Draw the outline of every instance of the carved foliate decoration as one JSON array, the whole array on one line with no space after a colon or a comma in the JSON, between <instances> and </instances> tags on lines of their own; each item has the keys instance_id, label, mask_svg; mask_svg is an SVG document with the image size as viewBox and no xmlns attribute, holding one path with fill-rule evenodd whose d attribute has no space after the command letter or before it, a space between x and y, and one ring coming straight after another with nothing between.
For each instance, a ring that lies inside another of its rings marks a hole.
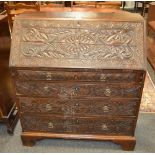
<instances>
[{"instance_id":1,"label":"carved foliate decoration","mask_svg":"<svg viewBox=\"0 0 155 155\"><path fill-rule=\"evenodd\" d=\"M131 68L136 66L138 68L143 68L144 63L143 34L143 22L110 22L87 20L89 21L81 20L48 20L26 19L22 20L20 19L15 22L15 30L13 38L17 45L12 47L12 51L18 55L23 61L23 65L28 66L27 62L28 63L35 66L36 64L40 66L50 66L50 62L55 67L57 67L58 62L60 66L66 67L70 65L74 65L78 66L91 64L94 63L96 67L103 67L108 66L108 68L115 68L113 67L124 68ZM11 56L11 64L15 63Z\"/></svg>"},{"instance_id":2,"label":"carved foliate decoration","mask_svg":"<svg viewBox=\"0 0 155 155\"><path fill-rule=\"evenodd\" d=\"M59 59L96 59L100 60L109 59L131 59L133 56L136 44L134 41L133 28L134 25L129 24L127 28L121 23L117 29L109 28L108 24L103 27L93 30L89 29L90 26L88 25L87 29L77 28L76 27L71 29L69 28L59 28L56 22L55 27L50 27L52 28L47 27L47 29L43 28L29 27L31 28L24 28L21 39L21 50L23 54L28 57L47 57ZM140 24L136 24L137 27ZM109 24L114 24L113 22Z\"/></svg>"},{"instance_id":3,"label":"carved foliate decoration","mask_svg":"<svg viewBox=\"0 0 155 155\"><path fill-rule=\"evenodd\" d=\"M64 116L68 116L68 115L72 116L76 115L83 116L81 115L87 116L100 115L115 115L128 116L126 115L133 116L131 115L135 116L137 111L137 107L139 104L139 100L133 99L128 99L122 100L114 99L108 100L110 99L99 100L95 100L95 101L88 99L90 100L79 99L81 100L69 100L63 99L65 100L58 99L36 98L20 97L19 99L20 105L20 109L22 112L26 112L26 113L30 111L30 108L32 113L36 113L41 114L39 113L48 114L58 114Z\"/></svg>"},{"instance_id":4,"label":"carved foliate decoration","mask_svg":"<svg viewBox=\"0 0 155 155\"><path fill-rule=\"evenodd\" d=\"M135 120L133 119L112 119L114 118L107 119L101 118L103 119L93 119L95 120L88 118L90 119L74 118L68 118L68 119L60 117L60 118L55 117L51 117L51 119L48 118L44 116L45 117L40 117L32 115L26 116L25 115L21 117L21 119L23 131L39 131L46 132L65 133L81 133L86 134L86 133L90 134L94 133L95 134L102 134L123 135L132 135L133 132L132 129L134 125Z\"/></svg>"},{"instance_id":5,"label":"carved foliate decoration","mask_svg":"<svg viewBox=\"0 0 155 155\"><path fill-rule=\"evenodd\" d=\"M127 59L132 58L134 50L134 45L132 36L131 38L133 32L131 30L130 34L123 32L126 30L117 29L119 30L101 30L98 32L94 32L89 30L85 31L80 29L77 32L77 29L70 29L62 31L62 29L59 33L59 29L53 29L51 27L51 32L47 32L42 29L32 28L28 29L27 29L23 32L22 39L21 50L25 56L30 57L47 57L59 59L96 59L100 60L107 59ZM39 45L38 43L34 42L39 42ZM110 32L105 32L108 31Z\"/></svg>"},{"instance_id":6,"label":"carved foliate decoration","mask_svg":"<svg viewBox=\"0 0 155 155\"><path fill-rule=\"evenodd\" d=\"M39 80L56 81L54 80L61 81L70 81L68 80L75 81L92 81L116 83L131 82L140 82L143 76L143 73L141 72L136 72L136 73L131 71L127 72L117 71L117 73L110 70L107 72L102 71L102 73L94 72L79 72L81 71L71 72L63 71L63 70L55 72L49 71L43 71L25 70L18 70L12 75L20 80L27 80L25 81L34 80ZM123 77L122 75L123 73Z\"/></svg>"},{"instance_id":7,"label":"carved foliate decoration","mask_svg":"<svg viewBox=\"0 0 155 155\"><path fill-rule=\"evenodd\" d=\"M141 95L142 86L140 85L124 84L118 85L106 84L108 85L100 84L74 84L54 83L48 83L40 82L38 83L34 82L16 81L16 89L17 95L36 96L50 97L69 98L91 97L130 97L128 98L136 97L140 97Z\"/></svg>"}]
</instances>

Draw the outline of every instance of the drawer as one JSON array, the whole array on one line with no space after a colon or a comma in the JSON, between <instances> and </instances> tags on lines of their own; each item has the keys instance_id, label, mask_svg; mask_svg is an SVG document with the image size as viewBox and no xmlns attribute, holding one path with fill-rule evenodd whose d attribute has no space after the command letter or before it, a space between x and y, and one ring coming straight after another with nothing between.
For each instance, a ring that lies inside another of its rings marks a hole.
<instances>
[{"instance_id":1,"label":"drawer","mask_svg":"<svg viewBox=\"0 0 155 155\"><path fill-rule=\"evenodd\" d=\"M53 83L37 82L33 81L29 82L21 81L16 81L16 94L19 95L34 96L47 97L64 98L68 98L95 97L118 97L133 98L137 98L141 97L142 85L138 84L103 84L95 83L97 84L92 83L88 84L89 83Z\"/></svg>"},{"instance_id":2,"label":"drawer","mask_svg":"<svg viewBox=\"0 0 155 155\"><path fill-rule=\"evenodd\" d=\"M51 98L53 99L47 98L33 98L23 97L19 97L19 99L20 111L28 113L36 113L41 114L39 113L48 114L53 114L65 116L70 116L68 115L77 116L89 116L98 115L103 116L101 115L124 116L136 116L139 107L140 101L139 99L109 99L105 98L93 100L94 99L74 99L70 100L66 99L62 100L58 99Z\"/></svg>"},{"instance_id":3,"label":"drawer","mask_svg":"<svg viewBox=\"0 0 155 155\"><path fill-rule=\"evenodd\" d=\"M131 117L125 118L116 118L96 117L85 117L81 118L75 117L77 118L67 117L59 117L47 116L27 115L27 117L24 113L21 117L21 122L23 130L24 131L34 131L45 132L64 133L91 134L95 134L122 135L133 135L133 131L135 123L135 118L129 118Z\"/></svg>"},{"instance_id":4,"label":"drawer","mask_svg":"<svg viewBox=\"0 0 155 155\"><path fill-rule=\"evenodd\" d=\"M125 82L123 83L134 82L138 82L142 81L143 77L143 72L141 71L133 71L109 70L99 71L94 72L90 72L86 71L87 72L82 72L76 71L78 72L72 71L74 72L64 71L44 71L26 70L17 70L15 73L16 78L20 80L28 80L26 81L33 80L38 80L57 81L96 81L103 82L116 83L120 83Z\"/></svg>"}]
</instances>

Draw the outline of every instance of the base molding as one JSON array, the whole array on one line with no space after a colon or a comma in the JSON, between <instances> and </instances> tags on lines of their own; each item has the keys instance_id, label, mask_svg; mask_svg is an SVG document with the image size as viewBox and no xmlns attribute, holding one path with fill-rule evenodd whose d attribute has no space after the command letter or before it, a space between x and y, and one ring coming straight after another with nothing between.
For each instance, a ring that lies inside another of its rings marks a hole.
<instances>
[{"instance_id":1,"label":"base molding","mask_svg":"<svg viewBox=\"0 0 155 155\"><path fill-rule=\"evenodd\" d=\"M134 150L136 142L136 141L135 137L131 136L114 136L100 135L78 134L73 134L67 133L63 134L59 133L52 133L34 132L22 132L21 138L24 146L34 146L36 141L39 140L41 140L47 138L54 138L71 139L80 139L91 140L110 141L115 143L121 145L122 149L127 151L131 151Z\"/></svg>"}]
</instances>

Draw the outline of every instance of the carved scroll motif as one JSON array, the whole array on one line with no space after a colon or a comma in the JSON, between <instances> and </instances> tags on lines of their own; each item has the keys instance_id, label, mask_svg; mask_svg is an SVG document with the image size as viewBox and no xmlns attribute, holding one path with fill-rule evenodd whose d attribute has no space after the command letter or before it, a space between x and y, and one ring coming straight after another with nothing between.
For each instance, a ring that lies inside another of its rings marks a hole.
<instances>
[{"instance_id":1,"label":"carved scroll motif","mask_svg":"<svg viewBox=\"0 0 155 155\"><path fill-rule=\"evenodd\" d=\"M45 57L59 59L84 59L95 60L93 59L100 60L127 59L131 59L136 51L139 51L136 42L136 38L134 38L135 29L140 26L139 23L132 24L128 23L115 24L111 22L106 24L99 23L95 25L93 30L92 28L94 23L88 22L87 27L82 23L78 28L78 24L73 23L69 24L71 28L67 28L67 26L57 25L57 23L54 25L52 22L52 27L48 27L51 21L48 21L49 23L44 22L43 27L36 28L33 22L33 27L29 26L28 28L24 28L21 40L21 50L24 56L29 57L36 57L40 58Z\"/></svg>"}]
</instances>

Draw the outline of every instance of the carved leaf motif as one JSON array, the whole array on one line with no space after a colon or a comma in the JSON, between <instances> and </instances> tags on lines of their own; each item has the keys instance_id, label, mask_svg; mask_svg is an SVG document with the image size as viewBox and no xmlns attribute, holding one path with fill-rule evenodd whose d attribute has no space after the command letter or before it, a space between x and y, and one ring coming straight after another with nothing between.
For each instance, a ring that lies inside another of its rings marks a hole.
<instances>
[{"instance_id":1,"label":"carved leaf motif","mask_svg":"<svg viewBox=\"0 0 155 155\"><path fill-rule=\"evenodd\" d=\"M131 26L126 23L118 25L112 24L110 28L108 28L108 23L107 25L97 24L94 30L90 28L94 23L88 23L85 25L84 23L80 23L80 27L76 28L77 27L71 29L67 28L64 29L64 27L56 24L54 28L52 27L47 29L39 28L28 28L23 31L23 35L22 39L24 45L22 50L24 55L28 57L46 57L60 59L64 58L67 59L96 59L101 60L108 59L106 60L119 59L129 59L133 57L133 51L132 47L134 47L134 39L132 35L134 30ZM39 44L35 43L36 41L41 43ZM80 28L84 27L84 29ZM87 24L87 29L86 27Z\"/></svg>"},{"instance_id":2,"label":"carved leaf motif","mask_svg":"<svg viewBox=\"0 0 155 155\"><path fill-rule=\"evenodd\" d=\"M47 34L40 32L35 28L30 28L32 29L26 29L25 34L24 32L23 39L22 40L26 42L27 41L31 41L29 40L36 41L42 41L43 42L47 40L48 38Z\"/></svg>"},{"instance_id":3,"label":"carved leaf motif","mask_svg":"<svg viewBox=\"0 0 155 155\"><path fill-rule=\"evenodd\" d=\"M65 67L67 68L71 65L75 67L80 67L89 68L90 65L95 67L93 68L120 69L145 69L146 64L145 64L144 41L144 37L145 37L143 33L144 25L143 21L131 22L104 22L97 20L95 21L91 20L86 22L85 20L66 20L36 19L29 19L21 20L19 19L14 21L15 29L13 36L12 49L11 47L10 65L13 66L33 67L37 66L40 67L44 66L49 67ZM67 39L70 35L73 36L81 36L85 35L90 37L95 43L78 42L80 45L67 42L62 42L63 39ZM32 29L36 29L40 33L47 35L36 39L36 35L30 35L34 37L29 37L29 40L25 40L28 38L24 36ZM107 40L110 36L118 34L117 40L111 40L107 44ZM123 44L119 45L121 41ZM136 58L139 57L139 59Z\"/></svg>"},{"instance_id":4,"label":"carved leaf motif","mask_svg":"<svg viewBox=\"0 0 155 155\"><path fill-rule=\"evenodd\" d=\"M78 116L85 115L89 116L98 115L114 115L114 116L118 115L127 116L127 115L131 116L135 116L139 104L139 100L120 100L120 101L116 99L116 100L97 100L91 101L93 100L68 100L52 99L34 98L30 98L26 97L28 98L20 98L20 110L23 112L29 112L29 109L31 109L31 112L34 113L59 114L64 116L71 115L69 116L80 115Z\"/></svg>"},{"instance_id":5,"label":"carved leaf motif","mask_svg":"<svg viewBox=\"0 0 155 155\"><path fill-rule=\"evenodd\" d=\"M38 35L40 35L38 37L43 40L47 40L48 39L47 35L43 33L39 33Z\"/></svg>"}]
</instances>

